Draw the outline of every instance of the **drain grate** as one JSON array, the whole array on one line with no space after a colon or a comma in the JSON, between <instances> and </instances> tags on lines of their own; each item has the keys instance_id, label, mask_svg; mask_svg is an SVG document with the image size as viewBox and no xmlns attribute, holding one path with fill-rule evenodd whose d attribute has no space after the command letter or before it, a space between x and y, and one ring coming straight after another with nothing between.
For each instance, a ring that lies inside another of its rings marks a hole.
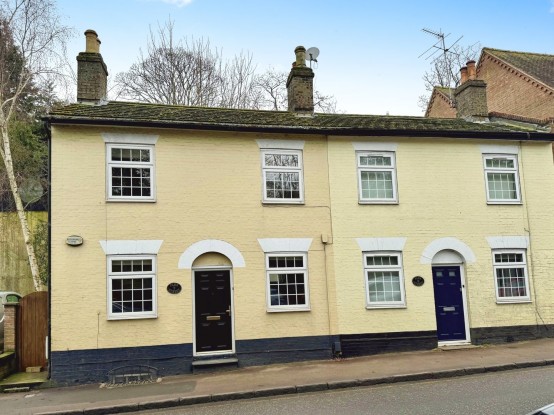
<instances>
[{"instance_id":1,"label":"drain grate","mask_svg":"<svg viewBox=\"0 0 554 415\"><path fill-rule=\"evenodd\" d=\"M145 365L132 365L130 366L126 366L115 368L108 372L108 383L111 385L116 385L139 384L156 382L158 377L158 370L157 368Z\"/></svg>"}]
</instances>

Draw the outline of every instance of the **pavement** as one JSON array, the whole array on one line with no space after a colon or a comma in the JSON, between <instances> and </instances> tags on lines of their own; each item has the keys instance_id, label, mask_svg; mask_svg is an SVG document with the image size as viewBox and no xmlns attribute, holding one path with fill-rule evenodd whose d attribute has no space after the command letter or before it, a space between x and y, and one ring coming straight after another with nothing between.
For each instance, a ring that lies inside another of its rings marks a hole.
<instances>
[{"instance_id":1,"label":"pavement","mask_svg":"<svg viewBox=\"0 0 554 415\"><path fill-rule=\"evenodd\" d=\"M153 383L119 386L93 384L79 386L42 388L14 393L0 394L0 414L45 414L68 415L81 414L94 415L113 414L153 409L159 409L219 401L254 398L401 382L446 378L540 366L554 365L554 339L541 339L531 341L460 348L444 348L426 351L395 353L343 359L281 364L233 369L227 371L164 377Z\"/></svg>"}]
</instances>

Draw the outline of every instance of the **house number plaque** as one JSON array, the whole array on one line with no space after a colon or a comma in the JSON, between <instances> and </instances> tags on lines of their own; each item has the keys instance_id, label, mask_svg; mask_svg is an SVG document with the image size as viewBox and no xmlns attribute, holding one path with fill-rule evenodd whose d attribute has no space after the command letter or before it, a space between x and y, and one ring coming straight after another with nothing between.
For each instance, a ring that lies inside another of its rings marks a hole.
<instances>
[{"instance_id":1,"label":"house number plaque","mask_svg":"<svg viewBox=\"0 0 554 415\"><path fill-rule=\"evenodd\" d=\"M70 246L79 246L83 244L83 239L81 236L75 235L71 235L66 238L66 244Z\"/></svg>"},{"instance_id":2,"label":"house number plaque","mask_svg":"<svg viewBox=\"0 0 554 415\"><path fill-rule=\"evenodd\" d=\"M423 277L419 276L415 276L414 278L413 276L412 282L415 286L419 287L423 285L424 284L424 280Z\"/></svg>"},{"instance_id":3,"label":"house number plaque","mask_svg":"<svg viewBox=\"0 0 554 415\"><path fill-rule=\"evenodd\" d=\"M177 294L181 292L182 288L182 286L178 283L169 283L167 287L167 291L171 294Z\"/></svg>"}]
</instances>

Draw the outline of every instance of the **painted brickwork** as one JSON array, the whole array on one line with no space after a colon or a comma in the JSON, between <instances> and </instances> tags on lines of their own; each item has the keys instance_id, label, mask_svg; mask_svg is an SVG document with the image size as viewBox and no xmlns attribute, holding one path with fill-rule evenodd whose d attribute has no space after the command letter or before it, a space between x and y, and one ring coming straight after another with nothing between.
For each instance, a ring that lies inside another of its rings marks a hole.
<instances>
[{"instance_id":1,"label":"painted brickwork","mask_svg":"<svg viewBox=\"0 0 554 415\"><path fill-rule=\"evenodd\" d=\"M139 361L161 368L163 374L189 372L194 338L192 270L178 267L179 259L188 248L199 241L218 240L231 244L244 259L245 265L232 269L234 330L237 357L242 365L331 357L334 341L345 341L347 355L366 354L382 350L405 350L410 344L419 349L436 346L436 325L431 264L422 257L428 245L442 238L454 238L464 243L475 256L462 266L466 283L469 325L471 329L537 325L539 313L544 324L554 324L552 271L554 265L552 208L554 204L554 172L550 143L522 143L517 148L523 204L490 206L486 201L482 146L494 144L496 149L517 146L513 142L455 139L334 137L116 128L52 126L52 215L51 342L53 378L65 382L89 382L105 379L108 370ZM111 321L107 319L106 257L99 240L163 240L157 259L157 318ZM106 147L102 133L138 133L156 135L156 203L106 202ZM312 238L308 254L310 311L267 313L265 257L258 238ZM356 238L406 238L402 251L406 304L405 308L366 309L362 252ZM305 205L263 205L259 139L303 141ZM528 259L531 303L496 304L491 249L486 238L492 236L529 236ZM399 204L359 204L355 145L395 148ZM84 245L70 248L64 240L71 235L83 236ZM220 256L207 254L196 265L219 265ZM184 287L180 294L168 294L166 286L175 281ZM419 288L411 283L413 276L422 276L426 282Z\"/></svg>"},{"instance_id":2,"label":"painted brickwork","mask_svg":"<svg viewBox=\"0 0 554 415\"><path fill-rule=\"evenodd\" d=\"M484 54L477 69L478 77L486 82L487 86L488 107L489 111L515 115L529 118L546 119L554 116L554 91L552 87L548 88L526 76L514 68L507 65L498 59L488 54Z\"/></svg>"},{"instance_id":3,"label":"painted brickwork","mask_svg":"<svg viewBox=\"0 0 554 415\"><path fill-rule=\"evenodd\" d=\"M160 135L156 148L157 201L153 203L105 203L105 145L100 130L54 126L52 148L53 191L58 195L52 202L52 351L192 343L192 271L178 268L179 258L187 248L198 241L213 239L226 241L238 249L244 257L246 267L233 269L235 334L237 340L319 335L329 333L324 247L321 241L321 234L330 235L329 196L325 170L327 161L326 144L320 137L305 137L304 162L305 205L298 206L262 205L260 150L255 139L272 137L242 134L157 131ZM164 240L158 255L158 319L107 321L106 257L99 240L125 240L146 239ZM265 257L257 238L313 238L308 255L311 312L266 313ZM81 247L70 247L64 243L68 235L81 235L85 242ZM171 281L183 285L183 291L177 295L169 294L165 288ZM79 327L79 335L75 336L75 327Z\"/></svg>"},{"instance_id":4,"label":"painted brickwork","mask_svg":"<svg viewBox=\"0 0 554 415\"><path fill-rule=\"evenodd\" d=\"M436 330L431 264L422 263L422 254L428 245L439 238L452 237L464 242L475 253L476 261L465 264L470 327L487 327L536 324L537 309L547 324L554 321L554 308L549 301L554 291L550 276L554 265L554 253L551 248L554 225L549 218L554 201L554 169L551 158L550 144L524 144L519 148L520 178L524 203L520 205L488 205L486 201L485 184L481 146L486 142L459 140L418 140L417 144L411 139L395 139L399 205L359 205L358 197L355 149L350 138L331 138L329 144L332 211L334 238L334 255L336 278L337 324L340 334L375 333ZM381 238L385 237L407 238L403 252L406 299L406 308L386 309L366 309L362 252L355 238ZM496 304L491 248L485 238L497 235L513 235L530 236L532 242L528 255L532 302L517 304ZM411 281L414 276L421 276L426 280L422 287L415 287Z\"/></svg>"}]
</instances>

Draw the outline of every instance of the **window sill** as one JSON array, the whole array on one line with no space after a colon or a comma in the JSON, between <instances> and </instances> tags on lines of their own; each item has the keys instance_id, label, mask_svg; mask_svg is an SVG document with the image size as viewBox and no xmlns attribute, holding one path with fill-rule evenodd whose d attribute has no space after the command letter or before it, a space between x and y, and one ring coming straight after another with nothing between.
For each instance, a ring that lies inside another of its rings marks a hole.
<instances>
[{"instance_id":1,"label":"window sill","mask_svg":"<svg viewBox=\"0 0 554 415\"><path fill-rule=\"evenodd\" d=\"M106 202L112 202L119 203L123 202L138 203L155 203L157 199L149 199L129 198L124 198L112 199L108 198L107 200L106 198Z\"/></svg>"},{"instance_id":2,"label":"window sill","mask_svg":"<svg viewBox=\"0 0 554 415\"><path fill-rule=\"evenodd\" d=\"M408 305L404 304L386 304L382 305L366 305L365 309L369 310L382 309L406 309Z\"/></svg>"},{"instance_id":3,"label":"window sill","mask_svg":"<svg viewBox=\"0 0 554 415\"><path fill-rule=\"evenodd\" d=\"M487 200L487 205L523 205L523 202L521 201L491 201Z\"/></svg>"},{"instance_id":4,"label":"window sill","mask_svg":"<svg viewBox=\"0 0 554 415\"><path fill-rule=\"evenodd\" d=\"M507 304L529 304L533 302L529 299L524 299L518 300L520 299L499 300L497 298L496 303L496 304L500 305Z\"/></svg>"},{"instance_id":5,"label":"window sill","mask_svg":"<svg viewBox=\"0 0 554 415\"><path fill-rule=\"evenodd\" d=\"M394 200L389 201L383 200L370 201L364 200L360 200L359 199L358 204L363 205L397 205L400 203L396 200L392 201Z\"/></svg>"},{"instance_id":6,"label":"window sill","mask_svg":"<svg viewBox=\"0 0 554 415\"><path fill-rule=\"evenodd\" d=\"M284 201L273 201L263 200L262 203L262 205L303 205L306 203L302 200L303 201L288 201L290 200Z\"/></svg>"},{"instance_id":7,"label":"window sill","mask_svg":"<svg viewBox=\"0 0 554 415\"><path fill-rule=\"evenodd\" d=\"M281 309L273 308L267 308L266 311L268 313L275 313L294 312L307 312L311 311L310 307L300 308L295 308L289 307L291 308L279 308Z\"/></svg>"},{"instance_id":8,"label":"window sill","mask_svg":"<svg viewBox=\"0 0 554 415\"><path fill-rule=\"evenodd\" d=\"M146 315L144 314L142 315L108 315L107 320L112 321L128 320L145 319L154 319L158 318L157 314L150 315Z\"/></svg>"}]
</instances>

